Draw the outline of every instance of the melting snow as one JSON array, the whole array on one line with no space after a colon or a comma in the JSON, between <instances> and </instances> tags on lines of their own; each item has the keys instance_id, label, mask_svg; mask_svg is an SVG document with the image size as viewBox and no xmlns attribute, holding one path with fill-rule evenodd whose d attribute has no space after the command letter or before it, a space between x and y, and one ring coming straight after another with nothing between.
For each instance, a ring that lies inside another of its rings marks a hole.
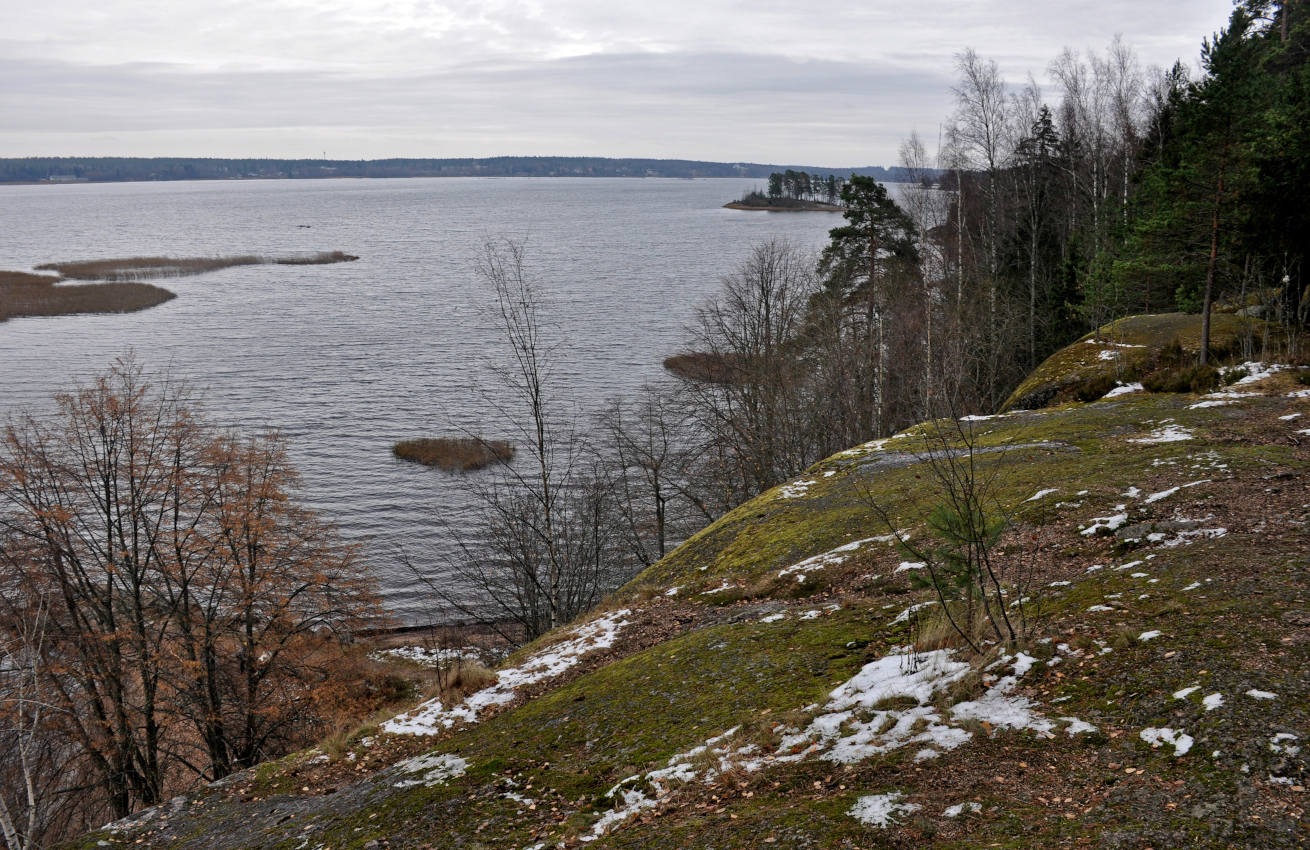
<instances>
[{"instance_id":1,"label":"melting snow","mask_svg":"<svg viewBox=\"0 0 1310 850\"><path fill-rule=\"evenodd\" d=\"M442 648L419 646L405 646L378 651L375 655L407 660L425 666L438 666L466 659L479 659L483 653L478 647Z\"/></svg>"},{"instance_id":2,"label":"melting snow","mask_svg":"<svg viewBox=\"0 0 1310 850\"><path fill-rule=\"evenodd\" d=\"M1250 689L1245 692L1246 695L1255 699L1266 700L1273 700L1277 698L1277 694L1271 692L1255 689Z\"/></svg>"},{"instance_id":3,"label":"melting snow","mask_svg":"<svg viewBox=\"0 0 1310 850\"><path fill-rule=\"evenodd\" d=\"M1160 637L1162 633L1160 630L1143 631L1138 637L1138 640L1144 642Z\"/></svg>"},{"instance_id":4,"label":"melting snow","mask_svg":"<svg viewBox=\"0 0 1310 850\"><path fill-rule=\"evenodd\" d=\"M791 499L798 498L805 495L810 487L817 483L817 479L810 479L808 480L799 480L780 486L777 494L782 498Z\"/></svg>"},{"instance_id":5,"label":"melting snow","mask_svg":"<svg viewBox=\"0 0 1310 850\"><path fill-rule=\"evenodd\" d=\"M393 718L382 725L382 731L396 734L433 735L460 722L475 723L481 711L511 702L520 688L557 676L578 663L583 656L593 651L613 646L623 626L628 624L629 609L623 609L599 617L572 630L568 639L539 651L518 666L499 670L496 683L467 697L462 703L448 708L438 699L431 700L406 713Z\"/></svg>"},{"instance_id":6,"label":"melting snow","mask_svg":"<svg viewBox=\"0 0 1310 850\"><path fill-rule=\"evenodd\" d=\"M423 773L423 777L395 782L393 787L404 788L422 785L429 787L444 784L450 779L462 776L465 772L468 764L466 760L451 753L421 755L399 762L395 767L403 773Z\"/></svg>"},{"instance_id":7,"label":"melting snow","mask_svg":"<svg viewBox=\"0 0 1310 850\"><path fill-rule=\"evenodd\" d=\"M1221 707L1224 703L1223 694L1215 692L1205 697L1202 701L1205 711L1211 711Z\"/></svg>"},{"instance_id":8,"label":"melting snow","mask_svg":"<svg viewBox=\"0 0 1310 850\"><path fill-rule=\"evenodd\" d=\"M1171 744L1174 748L1174 756L1180 756L1185 755L1193 745L1195 739L1181 731L1166 727L1161 728L1149 727L1141 731L1139 738L1154 748L1158 748L1166 744Z\"/></svg>"},{"instance_id":9,"label":"melting snow","mask_svg":"<svg viewBox=\"0 0 1310 850\"><path fill-rule=\"evenodd\" d=\"M870 543L885 542L892 539L893 535L883 535L854 541L835 548L827 552L807 558L780 571L778 577L784 578L790 575L796 575L798 582L803 582L809 573L826 567L840 564L847 560L853 552Z\"/></svg>"},{"instance_id":10,"label":"melting snow","mask_svg":"<svg viewBox=\"0 0 1310 850\"><path fill-rule=\"evenodd\" d=\"M1066 733L1071 737L1084 733L1095 732L1098 728L1091 724L1074 717L1065 716L1059 719L1067 723Z\"/></svg>"},{"instance_id":11,"label":"melting snow","mask_svg":"<svg viewBox=\"0 0 1310 850\"><path fill-rule=\"evenodd\" d=\"M947 807L942 813L944 817L953 818L958 817L966 812L970 812L974 813L981 812L982 808L981 803L974 801L968 801Z\"/></svg>"},{"instance_id":12,"label":"melting snow","mask_svg":"<svg viewBox=\"0 0 1310 850\"><path fill-rule=\"evenodd\" d=\"M1038 491L1032 496L1025 500L1025 502L1031 502L1039 500L1048 495L1058 492L1058 488L1046 488Z\"/></svg>"},{"instance_id":13,"label":"melting snow","mask_svg":"<svg viewBox=\"0 0 1310 850\"><path fill-rule=\"evenodd\" d=\"M1173 495L1180 491L1181 486L1177 486L1152 494L1143 501L1143 504L1150 504Z\"/></svg>"},{"instance_id":14,"label":"melting snow","mask_svg":"<svg viewBox=\"0 0 1310 850\"><path fill-rule=\"evenodd\" d=\"M1110 390L1103 398L1111 398L1131 393L1145 391L1143 386L1139 381L1127 384L1122 384Z\"/></svg>"},{"instance_id":15,"label":"melting snow","mask_svg":"<svg viewBox=\"0 0 1310 850\"><path fill-rule=\"evenodd\" d=\"M1300 747L1289 742L1299 740L1297 735L1290 733L1277 733L1271 739L1269 746L1270 750L1276 753L1282 753L1292 756L1298 755L1300 751Z\"/></svg>"},{"instance_id":16,"label":"melting snow","mask_svg":"<svg viewBox=\"0 0 1310 850\"><path fill-rule=\"evenodd\" d=\"M1173 548L1184 545L1188 545L1202 539L1219 539L1228 533L1226 528L1216 527L1217 528L1199 529L1180 532L1170 539L1167 534L1160 532L1155 532L1147 535L1146 540L1151 543L1155 543L1164 548Z\"/></svg>"},{"instance_id":17,"label":"melting snow","mask_svg":"<svg viewBox=\"0 0 1310 850\"><path fill-rule=\"evenodd\" d=\"M918 811L921 807L917 804L900 802L903 796L899 791L860 797L847 813L866 825L883 828L895 823L895 817L900 814Z\"/></svg>"},{"instance_id":18,"label":"melting snow","mask_svg":"<svg viewBox=\"0 0 1310 850\"><path fill-rule=\"evenodd\" d=\"M1293 368L1287 364L1266 363L1250 361L1233 368L1246 370L1248 374L1234 383L1237 385L1245 385L1257 382L1273 375L1280 371Z\"/></svg>"},{"instance_id":19,"label":"melting snow","mask_svg":"<svg viewBox=\"0 0 1310 850\"><path fill-rule=\"evenodd\" d=\"M902 562L895 568L894 573L923 569L927 566L926 562L910 562Z\"/></svg>"},{"instance_id":20,"label":"melting snow","mask_svg":"<svg viewBox=\"0 0 1310 850\"><path fill-rule=\"evenodd\" d=\"M1300 413L1294 413L1278 417L1281 420L1285 421L1289 421L1298 418L1303 414Z\"/></svg>"},{"instance_id":21,"label":"melting snow","mask_svg":"<svg viewBox=\"0 0 1310 850\"><path fill-rule=\"evenodd\" d=\"M1167 421L1145 437L1129 439L1129 442L1144 444L1184 441L1194 439L1194 435L1186 429L1176 424L1171 424Z\"/></svg>"},{"instance_id":22,"label":"melting snow","mask_svg":"<svg viewBox=\"0 0 1310 850\"><path fill-rule=\"evenodd\" d=\"M1081 535L1090 536L1102 530L1113 531L1125 525L1128 521L1128 514L1125 512L1103 517L1092 517L1092 524L1080 531ZM1121 509L1125 506L1121 505L1117 509Z\"/></svg>"},{"instance_id":23,"label":"melting snow","mask_svg":"<svg viewBox=\"0 0 1310 850\"><path fill-rule=\"evenodd\" d=\"M680 785L695 781L707 783L731 770L754 772L775 764L795 762L813 756L839 763L854 763L874 755L910 746L917 747L915 761L925 760L963 745L974 736L969 731L949 724L933 707L933 697L972 671L972 664L955 659L952 649L920 653L896 652L865 664L855 676L830 692L827 703L804 708L814 716L805 730L785 729L776 752L762 752L754 743L736 747L730 740L739 729L735 728L669 758L665 767L626 778L607 793L619 802L616 809L603 815L582 841L595 841L612 827L655 805ZM1056 724L1039 714L1026 698L1010 695L1018 680L1036 665L1035 657L1021 653L996 660L988 669L1009 665L1013 672L996 680L979 700L957 704L950 713L955 718L977 718L1005 728L1028 729L1050 736ZM899 804L900 795L893 792L860 798L851 814L872 825L886 825L896 813L917 810L913 804ZM1074 717L1061 717L1070 737L1096 728ZM905 708L881 708L894 699L915 703ZM963 803L957 813L978 810L976 803Z\"/></svg>"},{"instance_id":24,"label":"melting snow","mask_svg":"<svg viewBox=\"0 0 1310 850\"><path fill-rule=\"evenodd\" d=\"M918 603L910 606L905 609L893 619L892 624L895 624L909 621L910 617L918 611L936 604L938 602L930 600L922 603Z\"/></svg>"},{"instance_id":25,"label":"melting snow","mask_svg":"<svg viewBox=\"0 0 1310 850\"><path fill-rule=\"evenodd\" d=\"M1174 692L1173 697L1175 699L1185 699L1193 693L1200 690L1200 686L1190 686Z\"/></svg>"}]
</instances>

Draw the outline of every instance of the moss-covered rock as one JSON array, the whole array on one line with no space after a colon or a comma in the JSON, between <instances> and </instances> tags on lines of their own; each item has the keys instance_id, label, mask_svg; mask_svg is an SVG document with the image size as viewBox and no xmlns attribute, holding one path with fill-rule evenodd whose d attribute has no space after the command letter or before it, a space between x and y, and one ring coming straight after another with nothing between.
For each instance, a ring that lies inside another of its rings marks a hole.
<instances>
[{"instance_id":1,"label":"moss-covered rock","mask_svg":"<svg viewBox=\"0 0 1310 850\"><path fill-rule=\"evenodd\" d=\"M1003 404L1002 410L1035 409L1070 401L1090 401L1102 396L1116 385L1138 381L1168 347L1176 345L1180 355L1192 360L1200 350L1201 315L1176 313L1127 317L1112 322L1052 355L1028 376ZM1233 313L1212 314L1211 347L1216 362L1241 353L1245 339L1259 346L1274 329L1262 320L1246 318Z\"/></svg>"}]
</instances>

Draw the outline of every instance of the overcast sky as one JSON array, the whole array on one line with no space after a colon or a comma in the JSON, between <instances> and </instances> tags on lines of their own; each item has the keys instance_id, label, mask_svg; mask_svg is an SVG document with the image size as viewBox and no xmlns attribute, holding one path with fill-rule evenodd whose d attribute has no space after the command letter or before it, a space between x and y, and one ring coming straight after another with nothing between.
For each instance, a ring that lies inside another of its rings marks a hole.
<instances>
[{"instance_id":1,"label":"overcast sky","mask_svg":"<svg viewBox=\"0 0 1310 850\"><path fill-rule=\"evenodd\" d=\"M9 0L0 5L0 156L71 155L376 158L517 155L623 156L766 162L837 167L894 163L899 142L913 129L935 145L939 125L951 109L955 54L968 47L998 62L1008 81L1021 84L1029 73L1044 83L1046 67L1064 46L1100 52L1118 32L1148 66L1195 61L1201 40L1226 23L1232 0L896 0L173 0Z\"/></svg>"}]
</instances>

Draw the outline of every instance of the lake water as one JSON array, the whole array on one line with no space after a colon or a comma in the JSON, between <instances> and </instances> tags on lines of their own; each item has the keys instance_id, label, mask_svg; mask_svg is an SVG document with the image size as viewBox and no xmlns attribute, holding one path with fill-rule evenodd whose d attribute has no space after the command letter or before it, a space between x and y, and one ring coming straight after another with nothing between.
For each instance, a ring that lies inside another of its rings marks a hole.
<instances>
[{"instance_id":1,"label":"lake water","mask_svg":"<svg viewBox=\"0 0 1310 850\"><path fill-rule=\"evenodd\" d=\"M494 437L499 429L479 387L486 365L500 350L487 295L471 268L486 240L506 236L526 242L529 267L549 294L547 319L559 344L555 357L576 407L584 413L661 376L661 359L678 349L692 311L760 240L779 236L817 250L840 219L832 214L773 214L724 210L720 205L759 185L753 180L451 178L447 179L197 182L0 187L0 269L25 270L43 262L155 255L192 256L341 250L361 256L358 262L325 266L248 266L159 282L179 295L166 304L135 314L19 319L0 324L0 418L21 410L49 411L52 394L100 372L131 347L149 371L168 369L204 391L209 418L224 424L281 428L303 480L305 501L335 519L349 537L364 540L391 608L409 621L441 618L398 560L401 553L435 578L451 549L450 530L471 527L468 497L449 475L393 459L389 449L397 439L471 429Z\"/></svg>"}]
</instances>

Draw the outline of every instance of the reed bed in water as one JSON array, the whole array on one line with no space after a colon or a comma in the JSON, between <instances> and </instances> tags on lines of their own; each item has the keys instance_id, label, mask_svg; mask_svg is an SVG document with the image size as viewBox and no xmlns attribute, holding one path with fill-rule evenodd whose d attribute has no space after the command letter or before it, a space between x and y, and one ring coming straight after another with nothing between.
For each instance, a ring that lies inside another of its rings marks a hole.
<instances>
[{"instance_id":1,"label":"reed bed in water","mask_svg":"<svg viewBox=\"0 0 1310 850\"><path fill-rule=\"evenodd\" d=\"M697 382L728 385L740 383L744 376L742 359L733 355L703 352L685 352L665 358L662 365L668 371L680 377Z\"/></svg>"},{"instance_id":2,"label":"reed bed in water","mask_svg":"<svg viewBox=\"0 0 1310 850\"><path fill-rule=\"evenodd\" d=\"M0 271L0 321L10 318L96 313L118 313L138 311L163 303L176 296L171 291L149 284L134 282L58 285L60 278L22 272Z\"/></svg>"},{"instance_id":3,"label":"reed bed in water","mask_svg":"<svg viewBox=\"0 0 1310 850\"><path fill-rule=\"evenodd\" d=\"M396 457L453 472L463 472L482 468L496 462L507 463L514 457L514 449L508 442L500 440L487 440L471 437L441 437L437 438L422 438L400 441L393 446L393 453Z\"/></svg>"},{"instance_id":4,"label":"reed bed in water","mask_svg":"<svg viewBox=\"0 0 1310 850\"><path fill-rule=\"evenodd\" d=\"M37 270L57 272L65 278L79 280L128 281L195 275L236 266L272 264L289 265L315 265L354 261L359 257L340 251L279 255L237 255L187 258L169 257L138 257L49 263L36 266Z\"/></svg>"}]
</instances>

